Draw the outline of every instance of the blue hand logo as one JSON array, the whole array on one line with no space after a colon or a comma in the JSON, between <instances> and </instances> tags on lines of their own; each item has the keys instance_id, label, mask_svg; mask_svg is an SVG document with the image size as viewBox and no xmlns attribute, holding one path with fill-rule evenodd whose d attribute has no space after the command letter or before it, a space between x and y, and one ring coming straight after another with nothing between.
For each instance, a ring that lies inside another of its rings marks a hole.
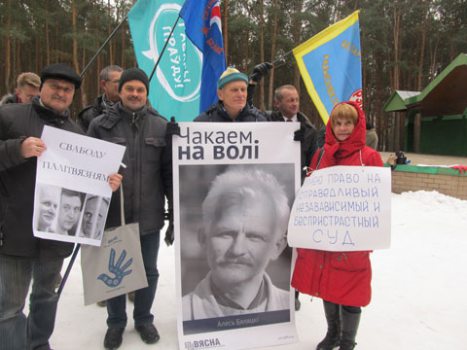
<instances>
[{"instance_id":1,"label":"blue hand logo","mask_svg":"<svg viewBox=\"0 0 467 350\"><path fill-rule=\"evenodd\" d=\"M121 254L116 263L115 262L115 258L116 252L112 247L111 249L109 260L109 264L108 269L110 273L114 275L114 277L109 276L105 273L100 274L97 279L102 281L109 287L116 287L120 285L124 277L130 274L132 270L125 271L131 266L133 260L131 257L124 265L123 263L126 257L126 250L123 250Z\"/></svg>"}]
</instances>

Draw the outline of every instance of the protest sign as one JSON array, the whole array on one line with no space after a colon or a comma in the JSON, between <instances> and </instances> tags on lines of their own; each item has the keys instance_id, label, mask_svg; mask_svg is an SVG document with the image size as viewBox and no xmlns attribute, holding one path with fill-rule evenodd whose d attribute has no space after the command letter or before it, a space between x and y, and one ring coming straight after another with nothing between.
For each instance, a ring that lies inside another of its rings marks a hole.
<instances>
[{"instance_id":1,"label":"protest sign","mask_svg":"<svg viewBox=\"0 0 467 350\"><path fill-rule=\"evenodd\" d=\"M100 245L111 196L111 189L108 183L108 176L118 172L125 149L123 146L51 127L45 125L41 138L47 146L46 151L37 159L37 168L33 223L34 236L46 239L94 245Z\"/></svg>"},{"instance_id":2,"label":"protest sign","mask_svg":"<svg viewBox=\"0 0 467 350\"><path fill-rule=\"evenodd\" d=\"M173 151L174 173L174 216L176 259L177 321L180 349L244 349L291 343L297 341L294 319L294 291L290 288L291 268L291 249L286 247L286 234L288 218L295 194L300 185L300 143L293 140L295 130L299 129L299 123L180 123L182 137L174 136Z\"/></svg>"},{"instance_id":3,"label":"protest sign","mask_svg":"<svg viewBox=\"0 0 467 350\"><path fill-rule=\"evenodd\" d=\"M306 179L295 200L290 217L288 228L288 241L292 247L307 248L330 251L357 251L389 248L390 242L391 218L391 176L389 168L356 166L336 166L315 171Z\"/></svg>"}]
</instances>

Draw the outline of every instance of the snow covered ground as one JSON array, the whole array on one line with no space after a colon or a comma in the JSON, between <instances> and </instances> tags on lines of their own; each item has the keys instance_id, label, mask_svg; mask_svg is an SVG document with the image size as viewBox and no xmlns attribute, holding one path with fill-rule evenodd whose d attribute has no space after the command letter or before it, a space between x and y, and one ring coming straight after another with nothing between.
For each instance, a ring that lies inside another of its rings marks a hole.
<instances>
[{"instance_id":1,"label":"snow covered ground","mask_svg":"<svg viewBox=\"0 0 467 350\"><path fill-rule=\"evenodd\" d=\"M467 349L467 202L433 192L420 191L392 195L392 249L375 251L372 255L373 271L373 298L371 304L364 309L357 339L357 350L409 349L432 350L447 349ZM51 341L53 347L60 350L101 349L106 328L106 310L95 305L84 307L79 260L74 268L60 300L55 331ZM154 309L156 324L162 339L151 347L167 350L178 349L176 329L174 265L174 247L167 248L162 242L159 257L160 279ZM325 322L321 300L301 295L302 308L296 315L296 324L300 340L297 344L264 348L278 350L305 350L314 349L325 333ZM151 348L142 342L133 327L130 305L129 310L130 320L124 335L122 350Z\"/></svg>"}]
</instances>

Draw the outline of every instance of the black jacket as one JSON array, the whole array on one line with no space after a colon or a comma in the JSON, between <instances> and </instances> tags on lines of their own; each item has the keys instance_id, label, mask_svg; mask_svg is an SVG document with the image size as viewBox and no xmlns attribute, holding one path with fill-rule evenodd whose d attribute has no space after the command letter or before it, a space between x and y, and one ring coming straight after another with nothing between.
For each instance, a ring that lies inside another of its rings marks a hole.
<instances>
[{"instance_id":1,"label":"black jacket","mask_svg":"<svg viewBox=\"0 0 467 350\"><path fill-rule=\"evenodd\" d=\"M160 230L164 224L164 212L165 198L168 198L169 208L172 208L172 167L171 146L166 141L166 129L167 121L153 109L145 106L141 111L134 113L125 109L119 101L102 115L94 119L89 126L88 135L100 139L122 145L126 147L123 162L127 167L119 170L123 177L123 183L125 218L127 223L138 222L141 235L156 230ZM120 209L119 192L117 191L113 194L105 227L114 227L120 225Z\"/></svg>"},{"instance_id":2,"label":"black jacket","mask_svg":"<svg viewBox=\"0 0 467 350\"><path fill-rule=\"evenodd\" d=\"M3 96L0 101L0 106L7 104L17 103L21 103L20 102L17 96L13 94L7 94Z\"/></svg>"},{"instance_id":3,"label":"black jacket","mask_svg":"<svg viewBox=\"0 0 467 350\"><path fill-rule=\"evenodd\" d=\"M317 130L304 114L299 112L297 114L297 118L301 126L304 130L304 136L301 142L301 164L302 168L309 166L313 155L318 148L317 143ZM281 112L275 111L270 114L270 120L274 122L285 122Z\"/></svg>"},{"instance_id":4,"label":"black jacket","mask_svg":"<svg viewBox=\"0 0 467 350\"><path fill-rule=\"evenodd\" d=\"M62 242L37 238L33 237L32 225L37 157L25 159L20 153L21 145L25 138L32 136L37 137L41 136L44 125L48 125L54 127L73 132L82 133L80 129L70 118L58 115L53 111L40 105L39 98L35 97L31 104L11 104L0 107L0 254L29 257L37 257L44 259L68 256L72 252L73 244Z\"/></svg>"},{"instance_id":5,"label":"black jacket","mask_svg":"<svg viewBox=\"0 0 467 350\"><path fill-rule=\"evenodd\" d=\"M95 99L94 103L84 108L78 115L77 121L79 125L86 133L92 120L105 112L110 105L103 99L103 94Z\"/></svg>"},{"instance_id":6,"label":"black jacket","mask_svg":"<svg viewBox=\"0 0 467 350\"><path fill-rule=\"evenodd\" d=\"M206 111L201 114L195 118L194 122L256 122L267 121L266 115L262 112L256 108L251 106L247 105L234 120L231 119L225 110L221 101L211 107Z\"/></svg>"}]
</instances>

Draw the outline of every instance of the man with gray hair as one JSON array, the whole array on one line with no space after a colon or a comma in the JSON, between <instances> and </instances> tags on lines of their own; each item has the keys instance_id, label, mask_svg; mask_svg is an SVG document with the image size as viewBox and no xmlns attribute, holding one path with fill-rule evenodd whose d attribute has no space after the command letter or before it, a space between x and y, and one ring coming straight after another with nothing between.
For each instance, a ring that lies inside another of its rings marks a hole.
<instances>
[{"instance_id":1,"label":"man with gray hair","mask_svg":"<svg viewBox=\"0 0 467 350\"><path fill-rule=\"evenodd\" d=\"M192 320L289 309L290 302L289 292L274 286L265 270L269 262L278 258L286 246L286 233L290 209L285 191L273 175L260 170L237 169L228 170L216 177L202 205L203 221L203 230L199 232L198 240L205 250L210 271L192 292L183 297L183 316L185 321Z\"/></svg>"},{"instance_id":2,"label":"man with gray hair","mask_svg":"<svg viewBox=\"0 0 467 350\"><path fill-rule=\"evenodd\" d=\"M90 122L96 117L104 113L107 109L120 100L118 88L121 75L124 69L117 65L109 65L102 69L99 75L99 85L103 93L103 94L97 97L93 104L84 108L78 115L78 124L82 127L83 131L87 132Z\"/></svg>"}]
</instances>

